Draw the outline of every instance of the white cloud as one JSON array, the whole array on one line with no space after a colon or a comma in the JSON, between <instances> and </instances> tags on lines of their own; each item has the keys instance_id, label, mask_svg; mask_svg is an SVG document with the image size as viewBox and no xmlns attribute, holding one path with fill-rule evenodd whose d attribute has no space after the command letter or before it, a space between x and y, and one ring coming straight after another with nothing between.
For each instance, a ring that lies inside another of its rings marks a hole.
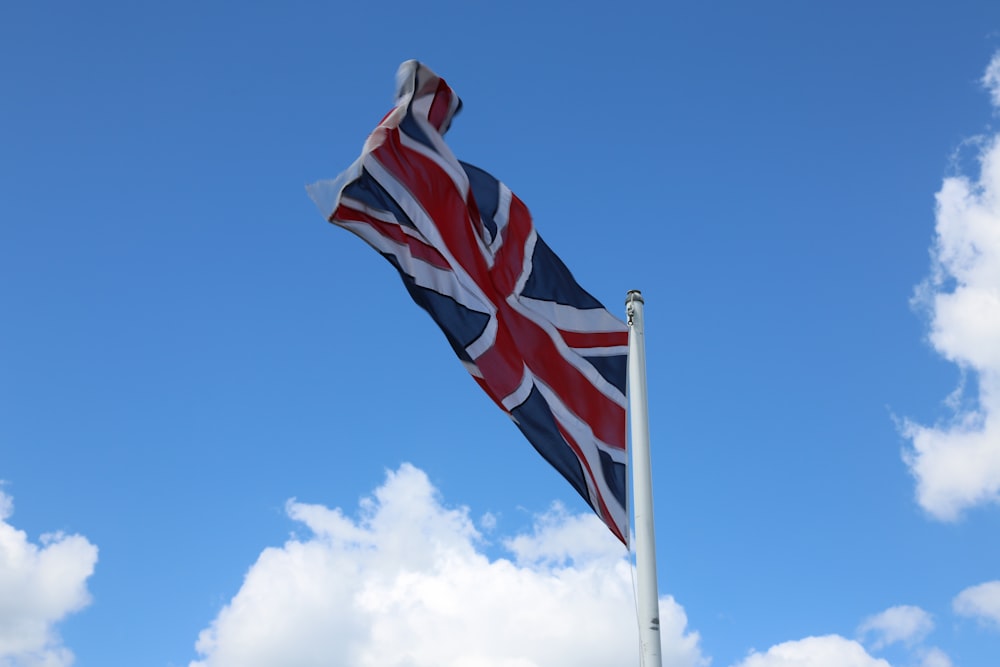
<instances>
[{"instance_id":1,"label":"white cloud","mask_svg":"<svg viewBox=\"0 0 1000 667\"><path fill-rule=\"evenodd\" d=\"M747 658L732 667L892 667L885 659L872 656L861 643L838 635L827 635L810 637L773 646L765 652L752 651ZM902 605L893 607L865 619L860 625L858 631L863 640L872 635L871 648L875 652L899 642L906 647L909 657L906 663L923 667L953 667L949 656L938 648L924 646L922 642L934 628L931 615L918 607Z\"/></svg>"},{"instance_id":2,"label":"white cloud","mask_svg":"<svg viewBox=\"0 0 1000 667\"><path fill-rule=\"evenodd\" d=\"M519 565L525 566L562 563L572 560L596 560L605 559L618 560L622 558L624 548L616 541L608 540L603 525L595 514L570 515L562 503L555 503L549 512L537 517L532 535L520 535L504 541L504 545L511 551Z\"/></svg>"},{"instance_id":3,"label":"white cloud","mask_svg":"<svg viewBox=\"0 0 1000 667\"><path fill-rule=\"evenodd\" d=\"M13 515L13 502L11 497L0 491L0 521L4 521ZM2 480L0 480L0 484L2 484Z\"/></svg>"},{"instance_id":4,"label":"white cloud","mask_svg":"<svg viewBox=\"0 0 1000 667\"><path fill-rule=\"evenodd\" d=\"M953 664L949 657L944 652L937 648L931 648L924 653L920 663L920 667L953 667Z\"/></svg>"},{"instance_id":5,"label":"white cloud","mask_svg":"<svg viewBox=\"0 0 1000 667\"><path fill-rule=\"evenodd\" d=\"M25 533L14 528L7 521L13 514L13 501L0 490L0 664L4 667L66 667L72 663L74 655L61 642L54 629L55 624L69 614L86 606L90 600L85 581L92 575L97 558L97 548L80 535L47 534L41 537L41 547L29 542Z\"/></svg>"},{"instance_id":6,"label":"white cloud","mask_svg":"<svg viewBox=\"0 0 1000 667\"><path fill-rule=\"evenodd\" d=\"M311 534L265 550L250 569L239 592L200 635L195 647L202 658L190 667L300 667L336 664L351 667L570 667L638 663L638 644L630 567L619 544L596 518L567 515L561 506L540 519L532 536L518 536L506 542L515 560L486 556L481 537L465 509L446 508L423 472L404 464L364 501L356 521L338 510L290 501L287 514L307 527ZM687 631L684 610L670 597L660 599L664 663L668 667L694 667L707 664L700 651L698 634Z\"/></svg>"},{"instance_id":7,"label":"white cloud","mask_svg":"<svg viewBox=\"0 0 1000 667\"><path fill-rule=\"evenodd\" d=\"M964 410L954 396L949 404L957 410L948 424L927 427L906 420L902 432L912 443L903 456L917 482L917 500L933 516L942 520L956 520L967 507L1000 502L1000 134L981 140L980 173L977 181L961 175L946 179L937 195L937 216L932 275L917 289L916 302L927 309L931 321L930 342L942 356L958 365L964 376L975 376L978 392ZM1000 53L993 59L983 79L1000 110Z\"/></svg>"},{"instance_id":8,"label":"white cloud","mask_svg":"<svg viewBox=\"0 0 1000 667\"><path fill-rule=\"evenodd\" d=\"M894 643L901 642L912 645L923 640L933 628L933 622L930 614L918 607L905 605L890 608L878 614L869 617L863 621L858 630L861 635L874 635L872 648L877 650Z\"/></svg>"},{"instance_id":9,"label":"white cloud","mask_svg":"<svg viewBox=\"0 0 1000 667\"><path fill-rule=\"evenodd\" d=\"M1000 52L994 56L985 73L981 81L990 93L994 106L1000 109Z\"/></svg>"},{"instance_id":10,"label":"white cloud","mask_svg":"<svg viewBox=\"0 0 1000 667\"><path fill-rule=\"evenodd\" d=\"M885 660L870 656L861 644L837 635L809 637L800 640L787 642L773 646L764 653L755 652L733 667L891 667Z\"/></svg>"},{"instance_id":11,"label":"white cloud","mask_svg":"<svg viewBox=\"0 0 1000 667\"><path fill-rule=\"evenodd\" d=\"M970 587L962 591L953 601L953 609L960 615L977 618L1000 630L1000 580L995 580Z\"/></svg>"}]
</instances>

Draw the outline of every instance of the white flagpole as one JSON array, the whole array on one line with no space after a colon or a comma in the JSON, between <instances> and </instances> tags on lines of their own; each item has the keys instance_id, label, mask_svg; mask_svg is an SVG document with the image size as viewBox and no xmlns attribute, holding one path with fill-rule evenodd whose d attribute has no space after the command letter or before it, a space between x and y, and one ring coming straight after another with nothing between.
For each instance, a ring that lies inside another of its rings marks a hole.
<instances>
[{"instance_id":1,"label":"white flagpole","mask_svg":"<svg viewBox=\"0 0 1000 667\"><path fill-rule=\"evenodd\" d=\"M642 667L662 667L658 597L649 438L648 408L643 313L644 300L638 290L628 291L626 300L629 334L628 379L631 444L631 463L633 474L633 510L635 527L634 542L636 557L637 597Z\"/></svg>"}]
</instances>

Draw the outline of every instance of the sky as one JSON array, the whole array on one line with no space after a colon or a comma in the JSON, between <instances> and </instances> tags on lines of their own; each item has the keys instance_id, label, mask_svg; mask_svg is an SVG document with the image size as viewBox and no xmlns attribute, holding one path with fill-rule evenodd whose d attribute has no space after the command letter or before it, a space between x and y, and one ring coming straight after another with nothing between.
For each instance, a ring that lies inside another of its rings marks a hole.
<instances>
[{"instance_id":1,"label":"sky","mask_svg":"<svg viewBox=\"0 0 1000 667\"><path fill-rule=\"evenodd\" d=\"M304 186L336 175L355 160L368 133L391 107L398 64L418 58L447 80L465 103L446 137L455 155L500 177L530 207L538 230L587 290L623 318L626 291L643 291L662 643L666 667L996 667L1000 649L1000 4L990 1L622 3L464 2L39 2L0 5L0 667L313 667L581 667L639 664L632 569L626 551L471 380L433 323L408 297L392 267L357 238L325 222Z\"/></svg>"}]
</instances>

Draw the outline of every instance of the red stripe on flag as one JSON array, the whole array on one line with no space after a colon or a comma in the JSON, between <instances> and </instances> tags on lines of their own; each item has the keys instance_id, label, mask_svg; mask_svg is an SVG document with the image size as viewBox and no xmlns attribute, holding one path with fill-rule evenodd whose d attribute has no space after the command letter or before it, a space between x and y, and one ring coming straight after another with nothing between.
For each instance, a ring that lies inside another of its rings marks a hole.
<instances>
[{"instance_id":1,"label":"red stripe on flag","mask_svg":"<svg viewBox=\"0 0 1000 667\"><path fill-rule=\"evenodd\" d=\"M616 347L628 346L628 332L579 332L560 330L560 334L568 346L580 350L585 350L589 348Z\"/></svg>"},{"instance_id":2,"label":"red stripe on flag","mask_svg":"<svg viewBox=\"0 0 1000 667\"><path fill-rule=\"evenodd\" d=\"M481 245L473 226L465 200L461 197L450 176L432 159L402 145L398 128L388 132L383 143L373 150L372 156L405 187L427 214L444 239L448 250L454 258L457 265L474 277L486 275L487 269L486 262L479 249Z\"/></svg>"},{"instance_id":3,"label":"red stripe on flag","mask_svg":"<svg viewBox=\"0 0 1000 667\"><path fill-rule=\"evenodd\" d=\"M452 92L443 79L439 81L428 115L429 122L440 132L444 123L447 119L452 100Z\"/></svg>"},{"instance_id":4,"label":"red stripe on flag","mask_svg":"<svg viewBox=\"0 0 1000 667\"><path fill-rule=\"evenodd\" d=\"M576 441L557 419L557 426L561 435L574 452L590 481L590 487L596 496L595 501L598 506L596 509L603 521L622 542L627 544L627 540L618 529L616 521L609 510L598 485L593 471Z\"/></svg>"},{"instance_id":5,"label":"red stripe on flag","mask_svg":"<svg viewBox=\"0 0 1000 667\"><path fill-rule=\"evenodd\" d=\"M341 205L334 214L338 221L352 222L361 222L373 227L378 233L401 245L406 245L414 258L424 261L440 269L449 270L450 267L445 257L433 247L410 235L405 233L400 225L393 223L387 223L356 209Z\"/></svg>"}]
</instances>

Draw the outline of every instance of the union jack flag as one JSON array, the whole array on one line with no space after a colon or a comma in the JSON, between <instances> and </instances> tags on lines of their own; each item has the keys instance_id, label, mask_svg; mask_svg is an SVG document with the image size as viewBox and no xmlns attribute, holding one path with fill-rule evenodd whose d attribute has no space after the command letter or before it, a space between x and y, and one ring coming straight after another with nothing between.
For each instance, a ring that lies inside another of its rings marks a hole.
<instances>
[{"instance_id":1,"label":"union jack flag","mask_svg":"<svg viewBox=\"0 0 1000 667\"><path fill-rule=\"evenodd\" d=\"M419 62L403 62L397 74L396 104L366 140L361 157L335 181L313 187L311 193L331 222L360 236L395 266L413 300L431 315L472 377L513 421L539 453L567 479L621 541L627 544L625 394L628 335L626 326L577 284L567 268L536 233L528 209L507 187L485 171L457 160L442 138L462 103L445 81Z\"/></svg>"}]
</instances>

